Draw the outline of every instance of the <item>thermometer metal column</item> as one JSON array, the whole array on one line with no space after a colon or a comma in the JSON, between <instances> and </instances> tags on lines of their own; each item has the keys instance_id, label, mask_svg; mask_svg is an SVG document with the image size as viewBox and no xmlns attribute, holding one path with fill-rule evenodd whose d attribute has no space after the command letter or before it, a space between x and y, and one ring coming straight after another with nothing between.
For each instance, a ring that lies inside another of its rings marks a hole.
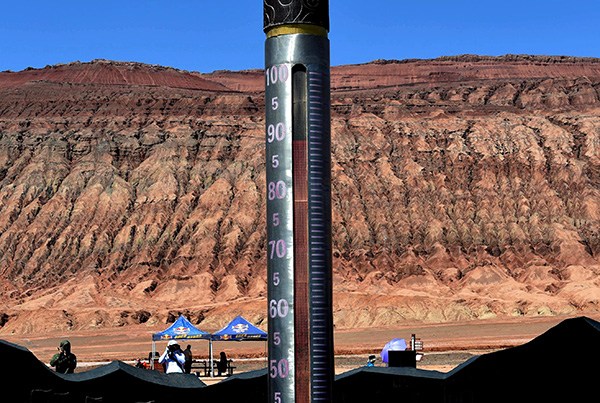
<instances>
[{"instance_id":1,"label":"thermometer metal column","mask_svg":"<svg viewBox=\"0 0 600 403\"><path fill-rule=\"evenodd\" d=\"M267 166L267 232L269 339L268 355L269 385L269 403L331 402L334 374L333 341L331 232L330 72L328 32L329 28L328 0L264 0L264 30L267 37L265 47L266 154Z\"/></svg>"}]
</instances>

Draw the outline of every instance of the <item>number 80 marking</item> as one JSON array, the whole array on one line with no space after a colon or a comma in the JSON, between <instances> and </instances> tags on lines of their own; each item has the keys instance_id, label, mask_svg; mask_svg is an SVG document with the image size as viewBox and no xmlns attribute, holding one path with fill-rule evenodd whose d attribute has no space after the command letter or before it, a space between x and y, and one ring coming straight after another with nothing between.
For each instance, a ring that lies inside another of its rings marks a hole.
<instances>
[{"instance_id":1,"label":"number 80 marking","mask_svg":"<svg viewBox=\"0 0 600 403\"><path fill-rule=\"evenodd\" d=\"M287 193L287 189L286 184L284 181L280 180L281 181L273 182L269 182L268 185L268 200L283 199L286 197Z\"/></svg>"}]
</instances>

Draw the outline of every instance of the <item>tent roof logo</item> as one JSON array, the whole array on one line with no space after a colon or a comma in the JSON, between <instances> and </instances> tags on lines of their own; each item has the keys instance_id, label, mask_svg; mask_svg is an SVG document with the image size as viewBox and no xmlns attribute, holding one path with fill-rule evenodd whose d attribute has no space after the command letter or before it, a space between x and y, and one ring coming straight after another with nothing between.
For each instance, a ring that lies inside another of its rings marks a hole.
<instances>
[{"instance_id":1,"label":"tent roof logo","mask_svg":"<svg viewBox=\"0 0 600 403\"><path fill-rule=\"evenodd\" d=\"M179 334L187 334L190 332L190 328L188 327L180 326L173 329L174 333Z\"/></svg>"},{"instance_id":2,"label":"tent roof logo","mask_svg":"<svg viewBox=\"0 0 600 403\"><path fill-rule=\"evenodd\" d=\"M232 330L237 333L243 333L248 331L249 326L246 324L241 323L233 326L232 325Z\"/></svg>"}]
</instances>

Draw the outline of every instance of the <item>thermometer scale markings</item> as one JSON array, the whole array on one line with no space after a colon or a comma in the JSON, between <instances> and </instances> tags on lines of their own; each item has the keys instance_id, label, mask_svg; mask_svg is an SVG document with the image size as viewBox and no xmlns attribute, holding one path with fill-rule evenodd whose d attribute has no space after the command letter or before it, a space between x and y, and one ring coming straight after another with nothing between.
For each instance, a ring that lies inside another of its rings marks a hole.
<instances>
[{"instance_id":1,"label":"thermometer scale markings","mask_svg":"<svg viewBox=\"0 0 600 403\"><path fill-rule=\"evenodd\" d=\"M265 46L265 74L267 185L267 255L269 330L269 402L276 403L331 401L333 381L333 329L331 291L331 242L329 76L328 2L320 0L293 0L286 2L275 0L264 0L266 41Z\"/></svg>"}]
</instances>

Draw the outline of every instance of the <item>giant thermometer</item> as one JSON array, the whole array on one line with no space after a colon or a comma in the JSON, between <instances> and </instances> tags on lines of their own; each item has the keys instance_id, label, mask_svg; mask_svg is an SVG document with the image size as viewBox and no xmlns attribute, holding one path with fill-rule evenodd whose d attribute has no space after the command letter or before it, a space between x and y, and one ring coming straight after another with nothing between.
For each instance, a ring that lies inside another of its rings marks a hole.
<instances>
[{"instance_id":1,"label":"giant thermometer","mask_svg":"<svg viewBox=\"0 0 600 403\"><path fill-rule=\"evenodd\" d=\"M268 362L269 382L269 402L278 403L331 401L334 374L333 349L330 169L331 164L330 137L330 72L328 31L329 27L328 0L264 0L265 61L267 226L267 256L269 332Z\"/></svg>"}]
</instances>

